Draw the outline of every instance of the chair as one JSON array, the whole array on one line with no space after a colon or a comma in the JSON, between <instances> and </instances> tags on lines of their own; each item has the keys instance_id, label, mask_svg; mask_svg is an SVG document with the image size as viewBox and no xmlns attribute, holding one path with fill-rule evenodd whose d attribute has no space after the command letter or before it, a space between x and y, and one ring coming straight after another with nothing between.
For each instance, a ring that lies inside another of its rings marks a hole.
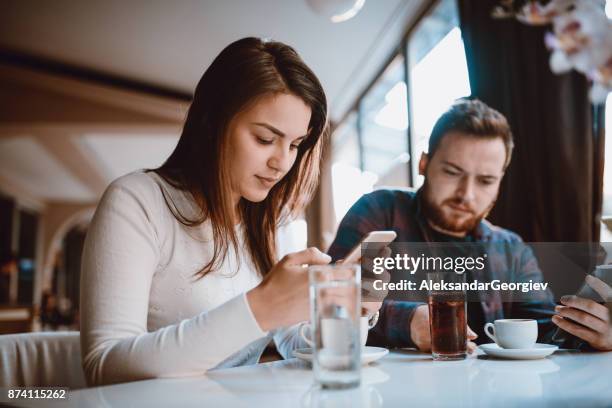
<instances>
[{"instance_id":1,"label":"chair","mask_svg":"<svg viewBox=\"0 0 612 408\"><path fill-rule=\"evenodd\" d=\"M80 333L75 331L66 331L62 332L39 332L16 334L0 335L0 387L49 386L67 387L71 389L85 388L87 386L81 364L80 339Z\"/></svg>"}]
</instances>

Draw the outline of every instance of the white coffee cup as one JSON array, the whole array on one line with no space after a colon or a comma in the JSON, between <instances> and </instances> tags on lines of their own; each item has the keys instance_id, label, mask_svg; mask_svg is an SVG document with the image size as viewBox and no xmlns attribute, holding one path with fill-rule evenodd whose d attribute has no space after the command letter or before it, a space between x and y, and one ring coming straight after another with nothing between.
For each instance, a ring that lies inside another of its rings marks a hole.
<instances>
[{"instance_id":1,"label":"white coffee cup","mask_svg":"<svg viewBox=\"0 0 612 408\"><path fill-rule=\"evenodd\" d=\"M350 329L350 321L347 319L327 318L321 320L322 342L324 347L328 347L332 349L342 350L346 348L348 344L347 335ZM374 326L369 324L369 316L362 316L360 319L360 344L364 347L367 341L368 331ZM302 338L310 347L314 347L314 341L307 335L306 330L310 333L312 333L311 326L309 323L303 323L299 329L299 333Z\"/></svg>"},{"instance_id":2,"label":"white coffee cup","mask_svg":"<svg viewBox=\"0 0 612 408\"><path fill-rule=\"evenodd\" d=\"M499 319L491 323L487 323L484 327L484 333L499 346L506 349L521 349L532 348L537 341L538 331L537 321L533 319Z\"/></svg>"}]
</instances>

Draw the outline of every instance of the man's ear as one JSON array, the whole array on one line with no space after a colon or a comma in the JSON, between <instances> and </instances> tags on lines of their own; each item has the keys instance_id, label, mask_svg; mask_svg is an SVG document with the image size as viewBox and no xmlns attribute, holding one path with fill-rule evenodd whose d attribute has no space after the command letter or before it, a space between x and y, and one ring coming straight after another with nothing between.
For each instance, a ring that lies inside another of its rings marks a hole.
<instances>
[{"instance_id":1,"label":"man's ear","mask_svg":"<svg viewBox=\"0 0 612 408\"><path fill-rule=\"evenodd\" d=\"M418 168L419 174L419 175L424 176L425 176L426 169L429 161L429 157L427 153L423 152L421 155Z\"/></svg>"}]
</instances>

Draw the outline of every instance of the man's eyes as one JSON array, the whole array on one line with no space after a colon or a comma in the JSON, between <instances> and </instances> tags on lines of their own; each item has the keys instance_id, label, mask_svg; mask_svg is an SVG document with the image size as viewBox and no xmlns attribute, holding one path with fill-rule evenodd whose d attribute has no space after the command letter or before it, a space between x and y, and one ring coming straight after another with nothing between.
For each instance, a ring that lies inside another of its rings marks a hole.
<instances>
[{"instance_id":1,"label":"man's eyes","mask_svg":"<svg viewBox=\"0 0 612 408\"><path fill-rule=\"evenodd\" d=\"M495 179L485 178L478 178L478 183L482 185L487 186L491 185L495 183ZM461 175L461 173L454 170L448 169L443 169L444 173L450 176L456 177Z\"/></svg>"},{"instance_id":2,"label":"man's eyes","mask_svg":"<svg viewBox=\"0 0 612 408\"><path fill-rule=\"evenodd\" d=\"M461 173L452 170L446 169L444 169L444 173L445 173L452 176L456 176L460 174Z\"/></svg>"},{"instance_id":3,"label":"man's eyes","mask_svg":"<svg viewBox=\"0 0 612 408\"><path fill-rule=\"evenodd\" d=\"M479 182L483 185L490 185L494 183L494 180L488 179L480 179Z\"/></svg>"}]
</instances>

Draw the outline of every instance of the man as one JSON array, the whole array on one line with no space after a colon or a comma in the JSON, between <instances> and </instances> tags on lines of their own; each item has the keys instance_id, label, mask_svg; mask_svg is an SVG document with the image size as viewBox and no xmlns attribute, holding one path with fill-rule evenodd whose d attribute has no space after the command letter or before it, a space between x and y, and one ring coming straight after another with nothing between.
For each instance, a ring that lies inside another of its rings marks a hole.
<instances>
[{"instance_id":1,"label":"man","mask_svg":"<svg viewBox=\"0 0 612 408\"><path fill-rule=\"evenodd\" d=\"M342 221L329 253L334 260L340 259L369 232L375 230L394 230L398 235L396 242L477 242L499 242L523 248L522 253L499 257L500 265L491 267L487 279L508 277L509 270L514 268L514 274L527 281L542 282L542 274L529 247L520 245L522 241L517 234L491 224L485 219L497 199L501 181L511 158L513 147L512 135L506 119L503 115L480 101L463 99L458 101L437 120L430 137L428 152L420 157L419 172L425 179L423 187L415 193L402 190L378 190L363 196L349 211ZM598 350L612 350L612 330L608 308L593 301L572 296L561 298L563 305L555 307L551 297L527 302L502 302L499 297L488 301L468 302L468 323L478 336L478 343L487 342L483 329L484 324L500 318L531 318L539 320L539 342L550 342L557 325L582 340L581 344L566 342L565 346L582 346L587 344ZM424 352L430 350L429 313L427 305L414 302L384 300L378 324L370 332L368 344L396 347L416 347ZM604 285L599 291L606 290L603 282L598 281L595 286Z\"/></svg>"}]
</instances>

